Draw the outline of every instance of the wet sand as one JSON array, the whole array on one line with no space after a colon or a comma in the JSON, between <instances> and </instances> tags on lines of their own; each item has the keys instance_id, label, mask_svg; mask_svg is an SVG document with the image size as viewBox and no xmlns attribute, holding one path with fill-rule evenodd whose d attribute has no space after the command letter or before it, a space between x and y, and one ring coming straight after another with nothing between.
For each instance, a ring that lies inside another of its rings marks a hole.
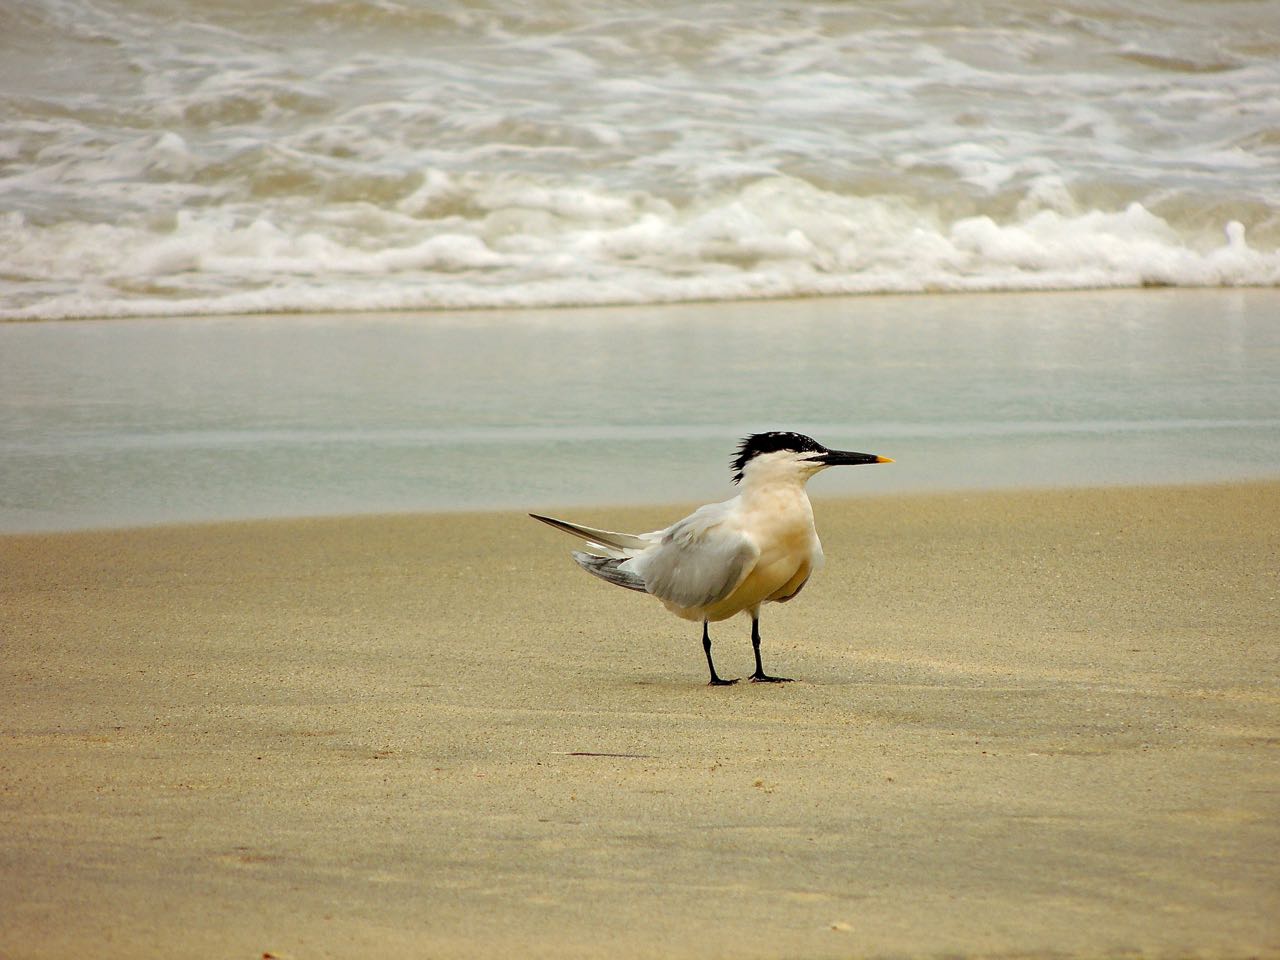
<instances>
[{"instance_id":1,"label":"wet sand","mask_svg":"<svg viewBox=\"0 0 1280 960\"><path fill-rule=\"evenodd\" d=\"M1220 486L937 495L815 502L829 563L794 603L768 609L763 623L765 666L797 683L708 688L696 627L674 619L652 600L589 579L568 560L569 540L515 513L280 521L1 538L0 956L27 957L785 957L999 955L1280 957L1280 482ZM747 620L715 628L717 666L728 677L750 672ZM675 509L571 511L592 525L652 528L679 515Z\"/></svg>"}]
</instances>

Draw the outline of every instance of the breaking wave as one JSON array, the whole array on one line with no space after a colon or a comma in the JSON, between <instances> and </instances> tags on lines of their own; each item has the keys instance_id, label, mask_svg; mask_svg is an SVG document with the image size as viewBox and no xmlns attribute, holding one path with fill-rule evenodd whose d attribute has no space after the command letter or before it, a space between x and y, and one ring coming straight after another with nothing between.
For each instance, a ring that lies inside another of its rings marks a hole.
<instances>
[{"instance_id":1,"label":"breaking wave","mask_svg":"<svg viewBox=\"0 0 1280 960\"><path fill-rule=\"evenodd\" d=\"M484 3L312 2L300 18L293 4L210 11L191 0L161 18L131 2L45 0L0 14L7 82L0 103L0 319L617 304L899 292L1280 285L1280 41L1261 11L1221 7L1182 12L1119 3L1106 15L1085 4L991 4L962 23L935 5L903 1L872 11L837 3L702 5L616 10L579 0L517 14ZM48 62L78 62L77 81L44 67Z\"/></svg>"}]
</instances>

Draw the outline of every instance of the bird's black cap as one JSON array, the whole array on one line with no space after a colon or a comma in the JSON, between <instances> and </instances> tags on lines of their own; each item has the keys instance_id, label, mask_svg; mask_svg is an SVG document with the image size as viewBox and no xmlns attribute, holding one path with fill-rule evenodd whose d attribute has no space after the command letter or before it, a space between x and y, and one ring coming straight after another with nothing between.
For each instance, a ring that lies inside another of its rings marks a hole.
<instances>
[{"instance_id":1,"label":"bird's black cap","mask_svg":"<svg viewBox=\"0 0 1280 960\"><path fill-rule=\"evenodd\" d=\"M732 479L735 484L741 481L746 464L759 455L782 451L817 453L826 452L827 448L810 437L792 432L773 431L763 433L753 434L743 439L730 465L735 472Z\"/></svg>"}]
</instances>

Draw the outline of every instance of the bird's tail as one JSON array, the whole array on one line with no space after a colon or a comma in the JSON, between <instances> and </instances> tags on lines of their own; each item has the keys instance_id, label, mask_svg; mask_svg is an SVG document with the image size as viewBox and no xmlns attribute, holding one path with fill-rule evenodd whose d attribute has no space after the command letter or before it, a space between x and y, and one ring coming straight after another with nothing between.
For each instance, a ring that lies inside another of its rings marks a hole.
<instances>
[{"instance_id":1,"label":"bird's tail","mask_svg":"<svg viewBox=\"0 0 1280 960\"><path fill-rule=\"evenodd\" d=\"M586 541L589 553L602 557L626 559L638 552L652 546L654 540L643 535L636 535L596 529L545 516L529 514L533 518Z\"/></svg>"},{"instance_id":2,"label":"bird's tail","mask_svg":"<svg viewBox=\"0 0 1280 960\"><path fill-rule=\"evenodd\" d=\"M600 578L616 585L641 592L647 592L644 581L632 572L620 569L623 559L598 556L573 550L572 557L583 569Z\"/></svg>"}]
</instances>

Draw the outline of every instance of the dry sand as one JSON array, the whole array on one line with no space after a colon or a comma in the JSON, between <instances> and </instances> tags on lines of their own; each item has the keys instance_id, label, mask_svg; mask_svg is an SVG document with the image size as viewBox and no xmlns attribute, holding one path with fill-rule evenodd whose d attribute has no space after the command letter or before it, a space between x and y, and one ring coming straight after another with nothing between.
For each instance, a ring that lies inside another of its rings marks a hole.
<instances>
[{"instance_id":1,"label":"dry sand","mask_svg":"<svg viewBox=\"0 0 1280 960\"><path fill-rule=\"evenodd\" d=\"M567 559L568 539L519 515L455 515L270 522L1 539L0 957L785 957L1003 955L1280 956L1280 483L1209 487L907 497L816 503L829 563L796 602L765 612L765 667L800 679L795 684L707 688L697 631L647 599L588 578ZM749 672L748 621L735 619L714 630L722 674ZM601 525L653 527L678 515L671 510L577 510L574 518Z\"/></svg>"}]
</instances>

